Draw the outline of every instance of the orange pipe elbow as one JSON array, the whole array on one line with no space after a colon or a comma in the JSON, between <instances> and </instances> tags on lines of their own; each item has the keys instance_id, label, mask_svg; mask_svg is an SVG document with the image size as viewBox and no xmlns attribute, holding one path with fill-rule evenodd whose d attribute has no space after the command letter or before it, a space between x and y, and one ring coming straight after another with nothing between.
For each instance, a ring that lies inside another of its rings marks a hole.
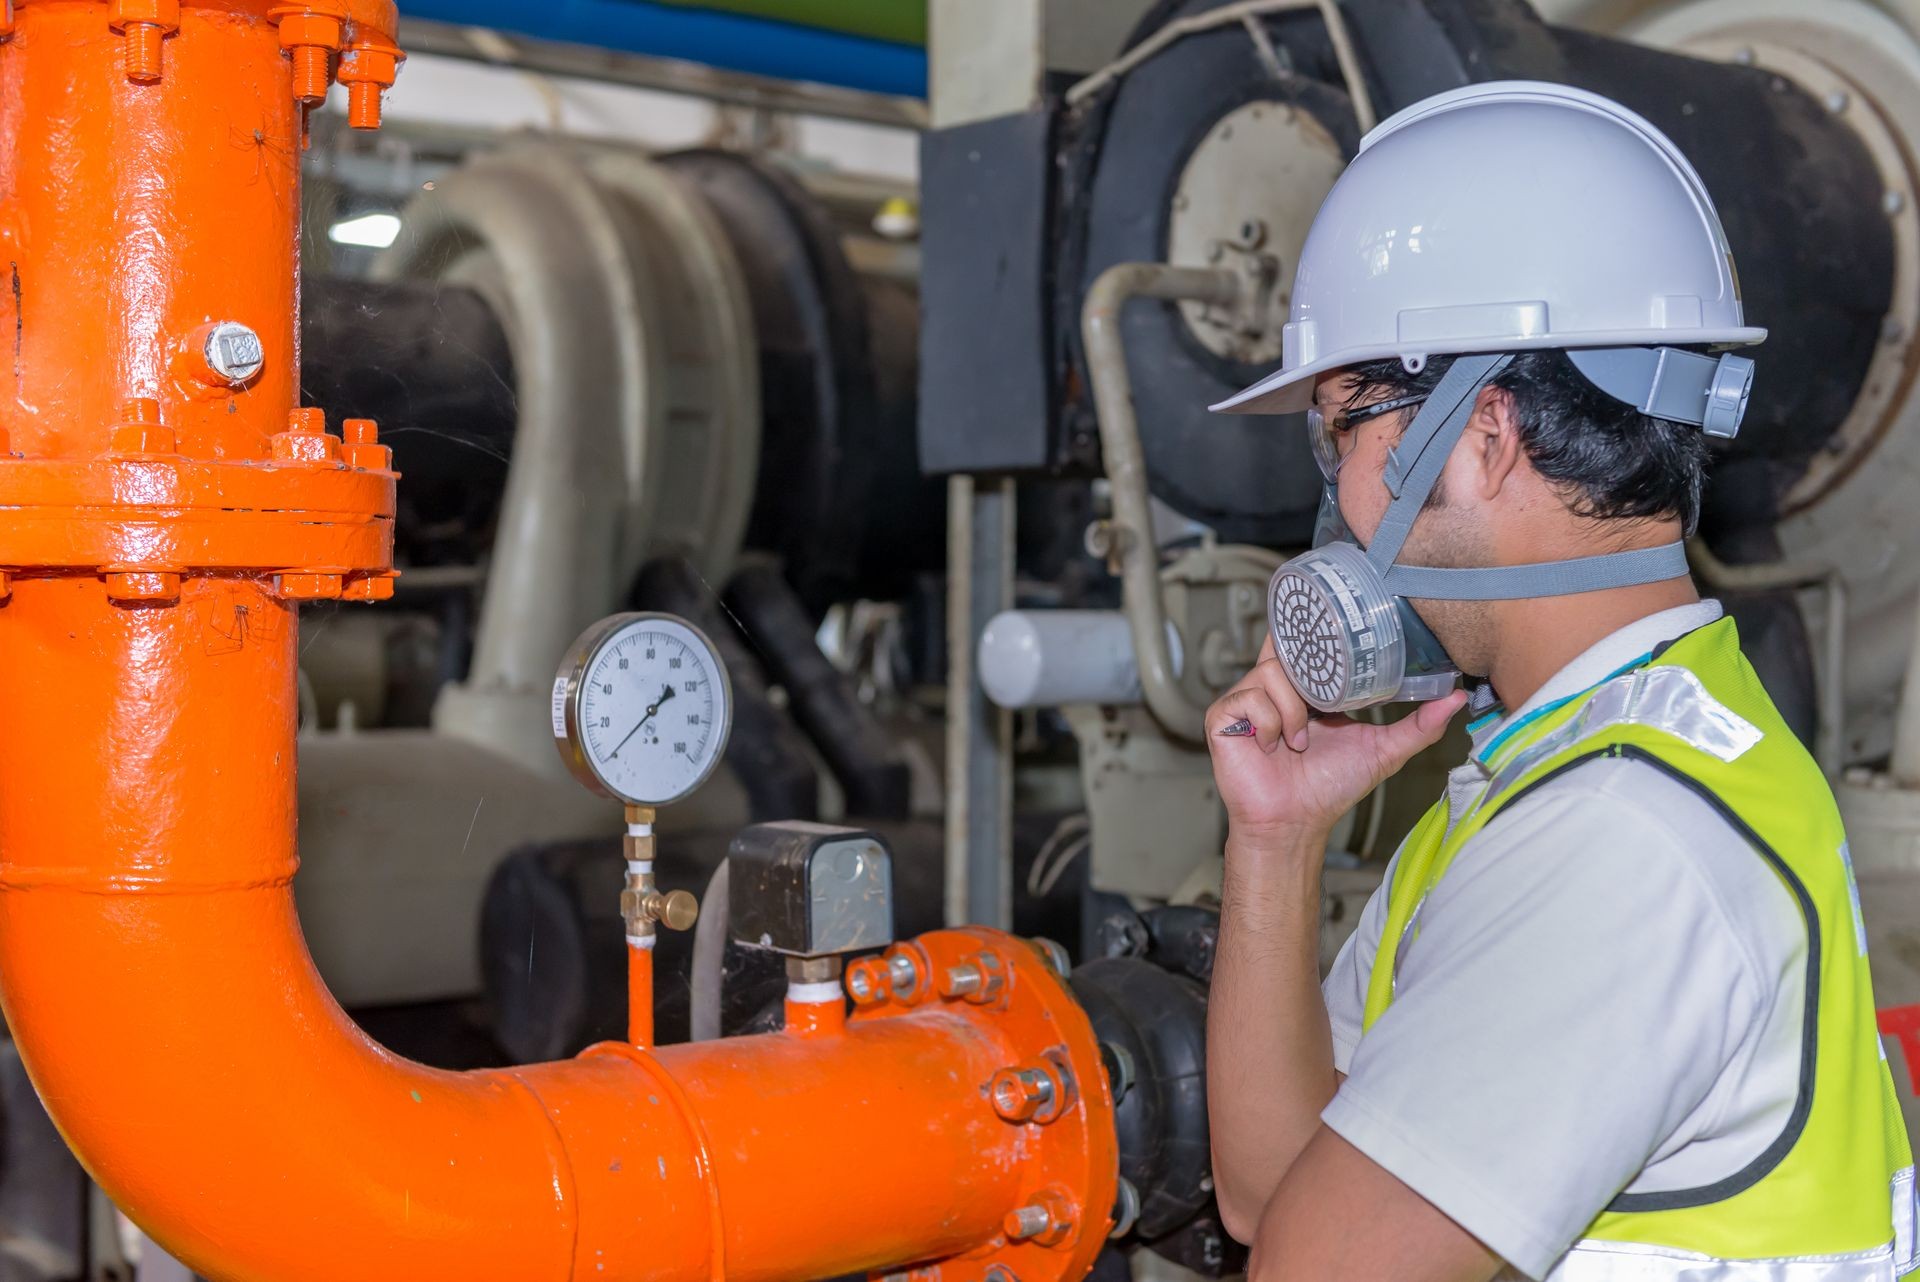
<instances>
[{"instance_id":1,"label":"orange pipe elbow","mask_svg":"<svg viewBox=\"0 0 1920 1282\"><path fill-rule=\"evenodd\" d=\"M569 1063L456 1075L401 1061L360 1035L323 989L294 916L297 604L308 598L380 599L390 588L394 474L370 422L331 437L319 412L297 409L297 145L317 58L300 71L265 0L19 0L11 33L0 29L0 246L13 274L0 296L0 332L13 334L12 382L0 404L0 808L0 1006L49 1113L100 1185L160 1244L218 1282L644 1279L757 1282L916 1266L969 1282L1000 1266L1023 1282L1062 1282L1086 1272L1106 1235L1118 1177L1111 1101L1087 1020L1036 951L993 931L945 931L899 947L928 979L904 999L869 996L850 1020L816 1002L783 1034L659 1049L610 1044ZM383 52L394 33L388 0L351 0L346 41ZM1046 1113L1003 1108L990 1084L1015 1065L1049 1081ZM1039 1204L1054 1227L1041 1237L1008 1238L1009 1213ZM971 969L987 979L930 993L931 979Z\"/></svg>"},{"instance_id":2,"label":"orange pipe elbow","mask_svg":"<svg viewBox=\"0 0 1920 1282\"><path fill-rule=\"evenodd\" d=\"M98 1181L152 1236L207 1277L251 1282L362 1277L424 1279L800 1279L944 1258L943 1277L975 1277L1003 1259L1019 1278L1078 1277L1104 1240L1117 1175L1108 1102L1090 1030L1062 987L1028 946L990 932L944 932L919 942L935 969L990 949L1009 976L991 1005L959 1000L866 1007L843 1027L665 1048L601 1047L575 1062L465 1075L433 1071L396 1059L360 1036L323 990L301 943L292 901L295 620L288 605L245 583L195 578L173 607L112 607L91 579L23 580L0 615L0 694L10 712L0 752L0 990L9 1023L51 1114ZM1003 1120L986 1089L996 1071L1052 1049L1071 1068L1072 1105L1047 1124ZM1007 1213L1054 1186L1079 1190L1078 1234L1064 1246L1006 1242Z\"/></svg>"}]
</instances>

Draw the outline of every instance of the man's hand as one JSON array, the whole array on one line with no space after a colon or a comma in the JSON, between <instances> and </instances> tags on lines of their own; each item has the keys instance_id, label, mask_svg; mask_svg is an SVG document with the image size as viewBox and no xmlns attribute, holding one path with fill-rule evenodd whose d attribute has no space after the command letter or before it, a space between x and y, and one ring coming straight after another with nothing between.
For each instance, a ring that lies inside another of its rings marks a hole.
<instances>
[{"instance_id":1,"label":"man's hand","mask_svg":"<svg viewBox=\"0 0 1920 1282\"><path fill-rule=\"evenodd\" d=\"M1335 716L1309 720L1309 707L1289 681L1269 638L1252 673L1210 708L1205 722L1215 777L1230 820L1230 838L1258 840L1278 836L1315 843L1322 839L1348 810L1416 754L1439 740L1453 716L1466 704L1466 693L1457 691L1387 726ZM1222 737L1220 730L1244 718L1255 732L1249 737Z\"/></svg>"}]
</instances>

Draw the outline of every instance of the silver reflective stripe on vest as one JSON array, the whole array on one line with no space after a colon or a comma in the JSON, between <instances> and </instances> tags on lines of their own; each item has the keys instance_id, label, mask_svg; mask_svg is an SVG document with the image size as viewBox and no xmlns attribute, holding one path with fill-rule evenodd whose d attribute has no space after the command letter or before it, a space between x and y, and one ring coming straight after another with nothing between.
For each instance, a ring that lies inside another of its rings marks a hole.
<instances>
[{"instance_id":1,"label":"silver reflective stripe on vest","mask_svg":"<svg viewBox=\"0 0 1920 1282\"><path fill-rule=\"evenodd\" d=\"M1916 1205L1915 1167L1910 1165L1895 1174L1892 1180L1892 1215L1894 1235L1895 1274L1900 1277L1912 1271L1920 1262L1920 1206Z\"/></svg>"},{"instance_id":2,"label":"silver reflective stripe on vest","mask_svg":"<svg viewBox=\"0 0 1920 1282\"><path fill-rule=\"evenodd\" d=\"M1892 1243L1869 1251L1841 1254L1741 1260L1722 1260L1700 1254L1649 1245L1584 1240L1577 1243L1548 1275L1547 1282L1892 1282L1897 1276Z\"/></svg>"},{"instance_id":3,"label":"silver reflective stripe on vest","mask_svg":"<svg viewBox=\"0 0 1920 1282\"><path fill-rule=\"evenodd\" d=\"M1894 1174L1890 1187L1893 1242L1871 1250L1841 1254L1741 1260L1726 1260L1666 1247L1588 1239L1577 1242L1548 1275L1547 1282L1893 1282L1911 1272L1920 1260L1920 1240L1916 1236L1915 1169L1911 1165Z\"/></svg>"},{"instance_id":4,"label":"silver reflective stripe on vest","mask_svg":"<svg viewBox=\"0 0 1920 1282\"><path fill-rule=\"evenodd\" d=\"M1607 728L1630 725L1662 731L1727 763L1736 760L1761 741L1764 733L1716 700L1692 671L1678 666L1656 666L1640 669L1600 686L1567 723L1520 751L1497 770L1480 804L1486 806L1540 763Z\"/></svg>"}]
</instances>

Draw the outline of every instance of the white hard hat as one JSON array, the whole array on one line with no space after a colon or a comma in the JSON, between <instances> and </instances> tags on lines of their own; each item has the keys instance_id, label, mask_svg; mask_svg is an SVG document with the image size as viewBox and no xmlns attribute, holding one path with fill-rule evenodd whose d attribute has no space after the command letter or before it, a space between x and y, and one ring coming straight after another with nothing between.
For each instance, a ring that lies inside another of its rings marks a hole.
<instances>
[{"instance_id":1,"label":"white hard hat","mask_svg":"<svg viewBox=\"0 0 1920 1282\"><path fill-rule=\"evenodd\" d=\"M1319 374L1366 361L1400 356L1415 372L1429 356L1552 348L1670 347L1759 343L1767 331L1745 326L1733 262L1718 216L1700 177L1674 144L1646 120L1607 98L1563 85L1512 81L1472 85L1415 104L1373 129L1317 214L1298 265L1281 371L1212 408L1242 413L1286 413L1307 409Z\"/></svg>"}]
</instances>

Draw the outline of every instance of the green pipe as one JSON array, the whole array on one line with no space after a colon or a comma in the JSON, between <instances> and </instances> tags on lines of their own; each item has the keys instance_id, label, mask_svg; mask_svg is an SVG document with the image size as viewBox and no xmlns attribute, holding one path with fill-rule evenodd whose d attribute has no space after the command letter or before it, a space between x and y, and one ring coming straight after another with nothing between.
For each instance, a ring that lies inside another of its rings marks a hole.
<instances>
[{"instance_id":1,"label":"green pipe","mask_svg":"<svg viewBox=\"0 0 1920 1282\"><path fill-rule=\"evenodd\" d=\"M661 0L681 7L720 10L825 29L831 31L924 47L927 36L926 0Z\"/></svg>"}]
</instances>

